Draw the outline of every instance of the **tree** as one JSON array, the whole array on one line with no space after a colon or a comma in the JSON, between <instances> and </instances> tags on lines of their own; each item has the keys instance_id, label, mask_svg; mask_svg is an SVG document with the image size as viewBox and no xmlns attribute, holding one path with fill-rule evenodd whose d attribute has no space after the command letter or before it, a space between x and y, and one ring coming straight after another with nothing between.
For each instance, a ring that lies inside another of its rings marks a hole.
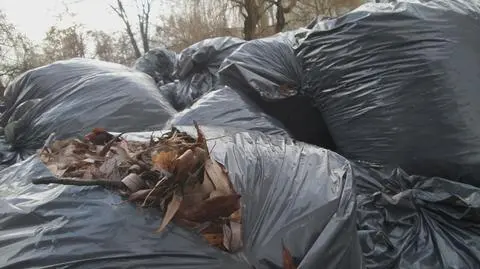
<instances>
[{"instance_id":1,"label":"tree","mask_svg":"<svg viewBox=\"0 0 480 269\"><path fill-rule=\"evenodd\" d=\"M4 13L0 9L0 84L6 85L8 82L16 76L28 70L39 66L43 64L42 58L40 56L37 52L36 46L24 35L18 32L13 24L8 21Z\"/></svg>"},{"instance_id":2,"label":"tree","mask_svg":"<svg viewBox=\"0 0 480 269\"><path fill-rule=\"evenodd\" d=\"M46 34L46 36L43 41L42 49L46 62L51 62L73 58L78 57L84 58L86 54L86 42L84 33L79 25L73 25L66 28L59 28L53 25Z\"/></svg>"},{"instance_id":3,"label":"tree","mask_svg":"<svg viewBox=\"0 0 480 269\"><path fill-rule=\"evenodd\" d=\"M171 12L170 16L163 18L161 25L157 26L156 31L157 36L165 46L175 51L179 51L188 46L204 39L219 36L229 35L233 36L238 35L230 31L228 22L231 17L232 11L228 1L224 0L218 0L214 1L208 0L198 0L194 1L188 0L177 0L170 10Z\"/></svg>"},{"instance_id":4,"label":"tree","mask_svg":"<svg viewBox=\"0 0 480 269\"><path fill-rule=\"evenodd\" d=\"M253 39L261 35L268 35L282 31L287 23L285 16L286 13L290 13L297 3L297 0L230 0L235 8L238 10L243 18L243 27L244 39L249 40ZM274 28L267 32L259 26ZM268 18L272 13L276 14L274 18ZM258 32L262 29L265 33Z\"/></svg>"},{"instance_id":5,"label":"tree","mask_svg":"<svg viewBox=\"0 0 480 269\"><path fill-rule=\"evenodd\" d=\"M149 46L150 42L149 37L150 16L152 8L152 4L153 0L135 0L137 11L138 28L143 47L143 51L146 52L149 50ZM126 32L128 36L136 57L139 58L141 54L135 35L132 28L132 23L129 18L123 2L120 0L116 0L116 5L109 5L112 9L120 18L124 22Z\"/></svg>"},{"instance_id":6,"label":"tree","mask_svg":"<svg viewBox=\"0 0 480 269\"><path fill-rule=\"evenodd\" d=\"M105 32L101 31L91 31L87 33L93 39L94 47L94 55L93 57L104 61L113 62L129 66L133 64L136 59L135 54L131 46L129 41L129 37L124 33L113 33L109 34Z\"/></svg>"}]
</instances>

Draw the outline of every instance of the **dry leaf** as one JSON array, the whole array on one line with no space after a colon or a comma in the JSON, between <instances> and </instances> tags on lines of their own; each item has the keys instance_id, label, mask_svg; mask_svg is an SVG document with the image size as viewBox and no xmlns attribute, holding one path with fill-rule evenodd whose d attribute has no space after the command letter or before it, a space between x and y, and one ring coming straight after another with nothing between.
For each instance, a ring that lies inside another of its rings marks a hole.
<instances>
[{"instance_id":1,"label":"dry leaf","mask_svg":"<svg viewBox=\"0 0 480 269\"><path fill-rule=\"evenodd\" d=\"M215 190L215 187L206 170L204 172L204 179L201 186L201 189L203 193L207 193L209 194Z\"/></svg>"},{"instance_id":2,"label":"dry leaf","mask_svg":"<svg viewBox=\"0 0 480 269\"><path fill-rule=\"evenodd\" d=\"M297 267L294 262L293 258L288 249L282 244L283 250L282 249L283 267L285 269L297 269Z\"/></svg>"},{"instance_id":3,"label":"dry leaf","mask_svg":"<svg viewBox=\"0 0 480 269\"><path fill-rule=\"evenodd\" d=\"M207 141L204 134L199 127L198 123L195 121L194 120L194 125L196 129L197 133L197 139L196 143L202 148L208 152Z\"/></svg>"},{"instance_id":4,"label":"dry leaf","mask_svg":"<svg viewBox=\"0 0 480 269\"><path fill-rule=\"evenodd\" d=\"M139 190L129 195L128 200L129 201L133 202L137 201L141 201L143 202L146 198L149 193L150 193L151 189L142 189L144 190ZM154 196L150 196L154 198L151 199L156 199L156 197Z\"/></svg>"},{"instance_id":5,"label":"dry leaf","mask_svg":"<svg viewBox=\"0 0 480 269\"><path fill-rule=\"evenodd\" d=\"M200 223L216 220L216 219L229 217L232 213L236 211L240 208L240 204L239 200L241 196L237 194L230 195L222 196L211 198L205 200L201 203L185 209L179 212L182 218L192 221Z\"/></svg>"},{"instance_id":6,"label":"dry leaf","mask_svg":"<svg viewBox=\"0 0 480 269\"><path fill-rule=\"evenodd\" d=\"M202 233L202 235L209 243L211 245L219 247L223 245L223 237L222 233Z\"/></svg>"},{"instance_id":7,"label":"dry leaf","mask_svg":"<svg viewBox=\"0 0 480 269\"><path fill-rule=\"evenodd\" d=\"M180 207L181 203L182 203L183 197L175 192L173 195L172 199L168 205L160 227L156 230L156 233L159 233L164 230L164 229L174 217Z\"/></svg>"},{"instance_id":8,"label":"dry leaf","mask_svg":"<svg viewBox=\"0 0 480 269\"><path fill-rule=\"evenodd\" d=\"M145 183L138 175L134 173L131 173L122 179L122 181L127 187L130 191L135 192L143 188L147 187Z\"/></svg>"},{"instance_id":9,"label":"dry leaf","mask_svg":"<svg viewBox=\"0 0 480 269\"><path fill-rule=\"evenodd\" d=\"M231 222L228 224L224 224L223 227L223 244L225 248L231 252L236 252L240 250L243 246L243 244L241 234L241 223Z\"/></svg>"},{"instance_id":10,"label":"dry leaf","mask_svg":"<svg viewBox=\"0 0 480 269\"><path fill-rule=\"evenodd\" d=\"M228 195L233 193L228 176L217 162L209 158L205 162L205 169L211 181L213 182L215 189L223 193L224 195Z\"/></svg>"},{"instance_id":11,"label":"dry leaf","mask_svg":"<svg viewBox=\"0 0 480 269\"><path fill-rule=\"evenodd\" d=\"M175 170L175 161L177 157L177 153L174 151L162 151L152 157L153 168L159 170L163 170L167 171L171 173Z\"/></svg>"},{"instance_id":12,"label":"dry leaf","mask_svg":"<svg viewBox=\"0 0 480 269\"><path fill-rule=\"evenodd\" d=\"M233 222L242 223L241 214L241 207L240 209L236 211L231 215L230 216L230 220Z\"/></svg>"}]
</instances>

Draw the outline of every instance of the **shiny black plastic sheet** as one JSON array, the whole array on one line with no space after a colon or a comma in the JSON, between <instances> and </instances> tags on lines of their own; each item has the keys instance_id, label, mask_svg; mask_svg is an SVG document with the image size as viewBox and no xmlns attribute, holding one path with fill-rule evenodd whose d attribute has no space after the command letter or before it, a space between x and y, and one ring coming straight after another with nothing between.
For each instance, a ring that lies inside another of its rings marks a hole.
<instances>
[{"instance_id":1,"label":"shiny black plastic sheet","mask_svg":"<svg viewBox=\"0 0 480 269\"><path fill-rule=\"evenodd\" d=\"M170 126L187 125L192 125L194 121L201 125L225 127L242 129L248 131L257 131L271 135L279 135L290 136L283 125L277 120L271 117L266 114L243 94L233 90L226 85L214 91L207 93L198 100L190 107L177 114L166 124Z\"/></svg>"},{"instance_id":2,"label":"shiny black plastic sheet","mask_svg":"<svg viewBox=\"0 0 480 269\"><path fill-rule=\"evenodd\" d=\"M138 58L134 64L133 68L137 70L145 73L149 75L154 79L156 83L165 84L173 82L175 78L173 77L174 68L176 61L176 53L167 49L161 48L154 48L147 52L142 57Z\"/></svg>"},{"instance_id":3,"label":"shiny black plastic sheet","mask_svg":"<svg viewBox=\"0 0 480 269\"><path fill-rule=\"evenodd\" d=\"M366 168L356 167L354 172L357 189L357 201L358 231L362 248L364 255L366 268L373 269L425 269L429 268L442 269L474 269L480 267L480 189L469 185L438 178L429 178L418 176L410 176L400 169L385 169L381 171Z\"/></svg>"},{"instance_id":4,"label":"shiny black plastic sheet","mask_svg":"<svg viewBox=\"0 0 480 269\"><path fill-rule=\"evenodd\" d=\"M217 72L223 60L242 44L245 42L241 39L230 37L218 37L203 40L190 46L182 51L179 55L175 67L174 75L179 78L179 82L177 88L175 100L172 104L179 111L188 107L201 96L209 91L214 90L217 80Z\"/></svg>"},{"instance_id":5,"label":"shiny black plastic sheet","mask_svg":"<svg viewBox=\"0 0 480 269\"><path fill-rule=\"evenodd\" d=\"M1 115L1 119L6 141L18 152L25 150L37 149L42 146L49 135L54 132L58 139L82 135L96 127L102 127L112 131L122 132L138 130L146 130L161 129L175 112L166 99L161 95L152 79L144 74L119 65L92 60L75 59L67 61L63 61L28 71L8 86L6 94L9 111Z\"/></svg>"},{"instance_id":6,"label":"shiny black plastic sheet","mask_svg":"<svg viewBox=\"0 0 480 269\"><path fill-rule=\"evenodd\" d=\"M246 94L268 114L282 122L295 139L331 149L335 148L330 135L320 113L315 108L310 98L298 95L302 85L302 63L298 61L292 48L295 37L300 37L305 31L299 30L295 32L280 34L274 37L259 39L247 42L242 45L223 61L218 74L220 84L227 85Z\"/></svg>"},{"instance_id":7,"label":"shiny black plastic sheet","mask_svg":"<svg viewBox=\"0 0 480 269\"><path fill-rule=\"evenodd\" d=\"M134 205L122 201L116 194L99 187L47 186L33 185L29 183L33 178L52 176L35 156L0 172L0 248L2 268L231 268L259 269L282 268L282 243L289 249L300 268L345 269L363 269L361 252L356 231L355 198L351 166L347 160L332 152L302 143L296 144L282 136L267 136L260 133L239 133L202 127L207 137L224 137L208 141L214 158L225 165L236 190L241 193L244 251L235 255L227 255L209 246L196 234L171 224L160 234L151 233L160 223L160 212L152 210L137 210ZM127 139L150 139L151 132L125 135ZM195 133L194 128L180 128Z\"/></svg>"},{"instance_id":8,"label":"shiny black plastic sheet","mask_svg":"<svg viewBox=\"0 0 480 269\"><path fill-rule=\"evenodd\" d=\"M326 122L339 152L347 158L375 163L398 165L410 173L428 176L439 176L480 186L480 92L478 88L480 82L480 2L475 0L438 0L434 1L399 1L389 4L366 4L346 15L333 20L321 21L296 50L298 55L303 61L304 79L303 92L314 99Z\"/></svg>"}]
</instances>

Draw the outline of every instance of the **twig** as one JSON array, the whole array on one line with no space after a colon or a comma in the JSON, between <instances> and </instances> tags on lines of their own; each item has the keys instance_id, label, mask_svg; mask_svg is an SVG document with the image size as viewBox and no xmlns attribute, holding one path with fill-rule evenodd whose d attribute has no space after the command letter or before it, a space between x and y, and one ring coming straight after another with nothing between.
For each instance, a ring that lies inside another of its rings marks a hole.
<instances>
[{"instance_id":1,"label":"twig","mask_svg":"<svg viewBox=\"0 0 480 269\"><path fill-rule=\"evenodd\" d=\"M58 178L49 177L45 178L32 179L32 184L59 184L64 185L87 186L97 186L110 187L122 189L127 187L120 181L114 181L102 179L95 179L95 180L75 178L62 178L64 177Z\"/></svg>"},{"instance_id":2,"label":"twig","mask_svg":"<svg viewBox=\"0 0 480 269\"><path fill-rule=\"evenodd\" d=\"M156 191L159 186L165 182L168 178L169 177L163 177L162 179L158 181L152 189L147 195L143 203L142 202L142 207L145 207L147 202L149 198L154 192L155 191Z\"/></svg>"},{"instance_id":3,"label":"twig","mask_svg":"<svg viewBox=\"0 0 480 269\"><path fill-rule=\"evenodd\" d=\"M111 148L114 142L118 140L124 133L120 133L120 134L112 138L102 149L99 153L99 156L104 157L108 152Z\"/></svg>"},{"instance_id":4,"label":"twig","mask_svg":"<svg viewBox=\"0 0 480 269\"><path fill-rule=\"evenodd\" d=\"M51 144L55 137L55 132L52 132L48 137L45 142L42 148L41 149L40 153L42 153L46 150L49 151L50 144Z\"/></svg>"}]
</instances>

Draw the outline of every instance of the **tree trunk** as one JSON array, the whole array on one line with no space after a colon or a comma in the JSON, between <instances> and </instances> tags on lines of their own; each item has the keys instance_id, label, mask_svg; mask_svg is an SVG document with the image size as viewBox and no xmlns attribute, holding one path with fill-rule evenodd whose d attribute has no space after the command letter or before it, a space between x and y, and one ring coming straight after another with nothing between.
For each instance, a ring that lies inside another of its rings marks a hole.
<instances>
[{"instance_id":1,"label":"tree trunk","mask_svg":"<svg viewBox=\"0 0 480 269\"><path fill-rule=\"evenodd\" d=\"M258 15L258 7L256 4L255 0L245 0L245 8L247 16L245 17L244 26L244 36L245 40L251 40L255 38L257 25L259 20Z\"/></svg>"}]
</instances>

